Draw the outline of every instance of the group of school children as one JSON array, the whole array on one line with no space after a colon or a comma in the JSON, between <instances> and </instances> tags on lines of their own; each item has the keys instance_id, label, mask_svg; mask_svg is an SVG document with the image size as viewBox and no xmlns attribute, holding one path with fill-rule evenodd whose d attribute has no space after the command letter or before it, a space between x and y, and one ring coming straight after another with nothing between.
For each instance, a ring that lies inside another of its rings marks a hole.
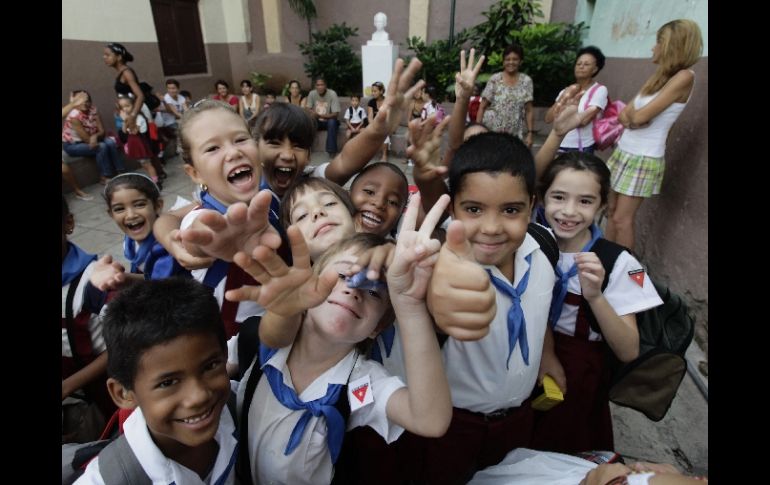
<instances>
[{"instance_id":1,"label":"group of school children","mask_svg":"<svg viewBox=\"0 0 770 485\"><path fill-rule=\"evenodd\" d=\"M83 388L108 417L118 408L132 411L121 427L125 441L151 483L465 483L479 470L497 464L514 448L525 447L570 453L614 449L603 354L607 347L622 361L634 360L639 350L634 314L662 303L642 265L625 250L613 268L605 269L591 249L603 235L594 221L609 199L610 173L602 160L581 151L554 156L564 134L579 125L576 105L582 93L569 87L549 138L535 159L520 139L501 133L464 134L465 114L482 61L471 49L467 64L463 50L457 79L455 112L437 124L434 119L410 121L410 156L420 193L408 199L406 176L390 163L367 164L400 121L421 81L410 85L421 64L416 58L406 67L399 59L378 115L329 162L306 171L316 126L300 107L279 102L255 119L256 141L244 119L224 103L207 99L186 110L179 122L179 150L187 174L201 188L198 202L165 214L157 185L142 173L115 176L104 189L107 210L125 234L124 253L131 264L128 272L107 255L99 259L66 240L75 223L62 197L62 396ZM536 385L550 374L565 395L565 401L548 412L537 412L530 406ZM537 203L560 251L554 263L528 229ZM97 455L76 483L111 483ZM449 131L449 151L442 160L439 151L444 130ZM356 173L349 192L342 188Z\"/></svg>"}]
</instances>

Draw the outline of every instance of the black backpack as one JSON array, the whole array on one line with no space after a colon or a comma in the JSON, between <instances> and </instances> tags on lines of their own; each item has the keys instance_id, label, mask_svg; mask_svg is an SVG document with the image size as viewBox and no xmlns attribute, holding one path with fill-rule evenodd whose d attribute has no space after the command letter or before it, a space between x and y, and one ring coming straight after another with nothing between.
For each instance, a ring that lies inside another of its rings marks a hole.
<instances>
[{"instance_id":1,"label":"black backpack","mask_svg":"<svg viewBox=\"0 0 770 485\"><path fill-rule=\"evenodd\" d=\"M144 102L151 111L153 111L159 107L162 101L153 93L153 87L146 82L143 81L138 83L141 90L144 95Z\"/></svg>"},{"instance_id":2,"label":"black backpack","mask_svg":"<svg viewBox=\"0 0 770 485\"><path fill-rule=\"evenodd\" d=\"M630 363L621 363L610 350L607 354L612 376L609 392L609 399L616 404L637 410L653 421L660 421L666 414L684 377L687 367L684 355L694 336L694 320L682 298L664 286L653 281L654 287L663 301L662 305L637 313L636 320L639 333L639 356ZM610 274L618 257L626 248L604 239L598 239L591 250L596 253L605 269L605 276L602 286L602 292L606 289ZM597 333L601 333L597 322L587 303L583 300L591 328Z\"/></svg>"}]
</instances>

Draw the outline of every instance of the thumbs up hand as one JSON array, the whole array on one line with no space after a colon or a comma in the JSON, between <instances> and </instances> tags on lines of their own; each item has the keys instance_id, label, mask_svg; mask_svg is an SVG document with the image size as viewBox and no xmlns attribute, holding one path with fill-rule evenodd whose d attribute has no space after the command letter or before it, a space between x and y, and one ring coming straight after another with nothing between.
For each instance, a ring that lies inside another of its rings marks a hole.
<instances>
[{"instance_id":1,"label":"thumbs up hand","mask_svg":"<svg viewBox=\"0 0 770 485\"><path fill-rule=\"evenodd\" d=\"M491 323L496 313L496 303L495 290L485 269L476 262L471 245L466 236L464 225L459 221L453 221L448 227L446 241L441 249L432 276L427 295L428 308L438 328L448 335L459 340L471 341L480 339L487 335Z\"/></svg>"}]
</instances>

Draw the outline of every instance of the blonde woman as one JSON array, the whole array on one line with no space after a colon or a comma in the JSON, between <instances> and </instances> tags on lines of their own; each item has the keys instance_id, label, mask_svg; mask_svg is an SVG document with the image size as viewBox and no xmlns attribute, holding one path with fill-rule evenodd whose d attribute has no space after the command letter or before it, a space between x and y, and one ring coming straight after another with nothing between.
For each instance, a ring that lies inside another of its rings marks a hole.
<instances>
[{"instance_id":1,"label":"blonde woman","mask_svg":"<svg viewBox=\"0 0 770 485\"><path fill-rule=\"evenodd\" d=\"M689 101L695 80L695 73L689 68L699 60L702 50L702 37L700 29L694 21L685 18L666 23L657 31L657 42L653 48L652 62L659 66L654 74L645 82L640 91L619 115L619 119L625 128L616 148L607 163L611 171L611 191L609 201L609 217L605 238L629 248L634 249L634 224L637 211L645 199L660 193L665 166L664 156L668 132Z\"/></svg>"}]
</instances>

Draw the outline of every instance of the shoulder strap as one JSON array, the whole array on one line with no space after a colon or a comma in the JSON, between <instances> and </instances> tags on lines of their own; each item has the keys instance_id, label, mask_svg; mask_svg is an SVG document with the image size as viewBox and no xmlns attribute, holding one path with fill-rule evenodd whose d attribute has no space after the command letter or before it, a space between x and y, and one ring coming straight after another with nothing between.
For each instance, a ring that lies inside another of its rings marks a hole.
<instances>
[{"instance_id":1,"label":"shoulder strap","mask_svg":"<svg viewBox=\"0 0 770 485\"><path fill-rule=\"evenodd\" d=\"M588 107L588 105L590 102L595 92L601 85L602 84L596 83L595 83L593 87L590 90L588 94L588 98L584 104L583 110L585 111Z\"/></svg>"},{"instance_id":2,"label":"shoulder strap","mask_svg":"<svg viewBox=\"0 0 770 485\"><path fill-rule=\"evenodd\" d=\"M68 339L73 360L78 368L82 368L84 364L75 347L74 332L74 326L73 303L75 294L83 273L81 271L70 283L68 289L65 305L66 326Z\"/></svg>"},{"instance_id":3,"label":"shoulder strap","mask_svg":"<svg viewBox=\"0 0 770 485\"><path fill-rule=\"evenodd\" d=\"M260 343L259 336L259 325L262 318L258 316L250 316L239 325L238 340L238 346L237 351L239 366L239 380L242 378L249 365L254 359L258 352Z\"/></svg>"},{"instance_id":4,"label":"shoulder strap","mask_svg":"<svg viewBox=\"0 0 770 485\"><path fill-rule=\"evenodd\" d=\"M261 377L262 373L258 356L255 352L251 362L253 362L252 371L246 383L243 402L238 425L239 432L238 439L239 444L238 457L236 467L236 475L242 485L253 485L248 447L248 416L254 393ZM242 360L241 347L241 339L247 335L241 335L239 331L239 365L248 370L249 363ZM255 343L258 350L259 344L258 339Z\"/></svg>"},{"instance_id":5,"label":"shoulder strap","mask_svg":"<svg viewBox=\"0 0 770 485\"><path fill-rule=\"evenodd\" d=\"M123 73L127 70L131 69L131 68L127 66L119 71L117 76L116 79L117 80L119 81ZM132 71L133 73L133 70Z\"/></svg>"},{"instance_id":6,"label":"shoulder strap","mask_svg":"<svg viewBox=\"0 0 770 485\"><path fill-rule=\"evenodd\" d=\"M110 483L118 483L128 485L151 484L152 482L142 467L133 451L127 441L125 435L121 435L103 450L99 455L99 470L102 477L107 477Z\"/></svg>"},{"instance_id":7,"label":"shoulder strap","mask_svg":"<svg viewBox=\"0 0 770 485\"><path fill-rule=\"evenodd\" d=\"M353 117L354 113L354 111L352 106L349 106L348 109L349 117Z\"/></svg>"},{"instance_id":8,"label":"shoulder strap","mask_svg":"<svg viewBox=\"0 0 770 485\"><path fill-rule=\"evenodd\" d=\"M602 293L606 290L611 273L618 258L622 252L628 250L625 247L600 237L594 244L590 251L595 253L604 267L605 273L601 288ZM583 307L591 329L595 332L601 334L601 331L597 321L586 300L582 298L581 305Z\"/></svg>"},{"instance_id":9,"label":"shoulder strap","mask_svg":"<svg viewBox=\"0 0 770 485\"><path fill-rule=\"evenodd\" d=\"M542 251L546 256L554 269L558 263L559 255L559 250L555 239L551 233L544 227L536 223L531 222L528 226L527 232L534 238L539 245Z\"/></svg>"}]
</instances>

